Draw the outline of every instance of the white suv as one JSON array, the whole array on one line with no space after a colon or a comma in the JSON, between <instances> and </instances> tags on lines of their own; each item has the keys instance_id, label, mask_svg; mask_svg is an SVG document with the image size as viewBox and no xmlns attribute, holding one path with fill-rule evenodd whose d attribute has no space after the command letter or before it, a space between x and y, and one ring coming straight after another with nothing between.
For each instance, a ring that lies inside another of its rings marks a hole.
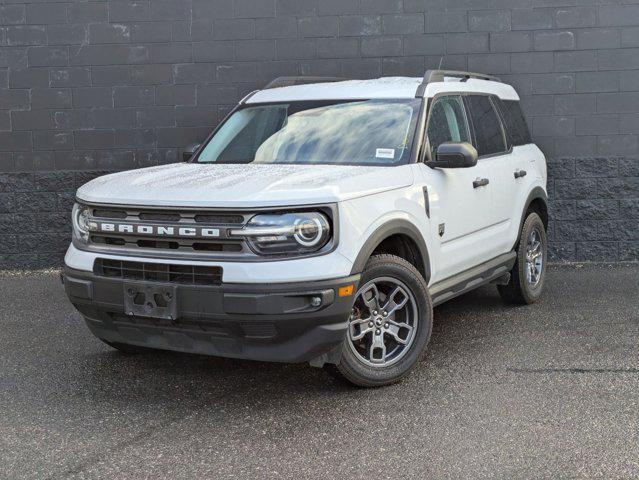
<instances>
[{"instance_id":1,"label":"white suv","mask_svg":"<svg viewBox=\"0 0 639 480\"><path fill-rule=\"evenodd\" d=\"M97 337L116 348L128 352L162 349L268 361L311 362L362 386L379 386L399 380L416 364L430 338L434 306L491 281L508 302L532 303L542 294L546 264L546 230L548 225L545 158L530 138L514 88L481 73L427 71L424 78L386 78L359 81L323 78L284 77L245 97L203 144L187 150L186 162L112 174L93 180L79 189L73 214L74 240L66 255L63 279L68 296Z\"/></svg>"}]
</instances>

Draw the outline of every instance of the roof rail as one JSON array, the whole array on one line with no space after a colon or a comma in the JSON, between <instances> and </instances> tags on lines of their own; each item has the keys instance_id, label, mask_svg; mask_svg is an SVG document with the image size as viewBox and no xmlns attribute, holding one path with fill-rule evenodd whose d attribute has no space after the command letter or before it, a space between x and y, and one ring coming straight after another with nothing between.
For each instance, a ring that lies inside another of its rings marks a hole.
<instances>
[{"instance_id":1,"label":"roof rail","mask_svg":"<svg viewBox=\"0 0 639 480\"><path fill-rule=\"evenodd\" d=\"M320 83L338 82L348 80L347 78L333 77L307 76L283 76L275 79L265 86L263 89L268 89L300 85Z\"/></svg>"},{"instance_id":2,"label":"roof rail","mask_svg":"<svg viewBox=\"0 0 639 480\"><path fill-rule=\"evenodd\" d=\"M498 77L485 74L464 71L442 70L428 70L424 76L424 82L427 83L443 81L445 77L453 77L465 79L479 79L500 82L502 81Z\"/></svg>"},{"instance_id":3,"label":"roof rail","mask_svg":"<svg viewBox=\"0 0 639 480\"><path fill-rule=\"evenodd\" d=\"M484 74L464 71L444 70L427 70L424 76L422 83L418 88L416 93L416 97L420 97L423 96L426 86L430 83L437 82L442 82L447 77L460 78L462 82L471 79L478 79L490 81L501 82L500 78L495 76Z\"/></svg>"}]
</instances>

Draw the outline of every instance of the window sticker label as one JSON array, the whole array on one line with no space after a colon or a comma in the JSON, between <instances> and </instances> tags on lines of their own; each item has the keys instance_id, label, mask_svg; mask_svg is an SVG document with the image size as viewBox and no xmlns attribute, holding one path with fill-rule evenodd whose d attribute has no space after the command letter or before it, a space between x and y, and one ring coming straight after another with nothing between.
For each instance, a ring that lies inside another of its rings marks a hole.
<instances>
[{"instance_id":1,"label":"window sticker label","mask_svg":"<svg viewBox=\"0 0 639 480\"><path fill-rule=\"evenodd\" d=\"M376 151L376 157L379 158L388 158L393 159L395 156L395 149L387 148L377 148Z\"/></svg>"}]
</instances>

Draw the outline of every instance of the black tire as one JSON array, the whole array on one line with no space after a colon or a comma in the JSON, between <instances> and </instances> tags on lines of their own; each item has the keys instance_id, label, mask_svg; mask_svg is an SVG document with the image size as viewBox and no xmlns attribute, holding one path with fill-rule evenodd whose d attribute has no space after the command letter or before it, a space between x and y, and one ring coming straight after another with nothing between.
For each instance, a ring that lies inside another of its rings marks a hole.
<instances>
[{"instance_id":1,"label":"black tire","mask_svg":"<svg viewBox=\"0 0 639 480\"><path fill-rule=\"evenodd\" d=\"M545 228L543 222L538 214L534 212L529 212L523 225L518 244L516 261L510 273L510 282L506 285L500 285L497 287L502 299L508 303L524 305L536 302L540 297L544 287L547 262L547 238ZM542 258L541 271L538 282L533 285L527 280L527 257L528 241L533 231L537 231L541 245Z\"/></svg>"},{"instance_id":2,"label":"black tire","mask_svg":"<svg viewBox=\"0 0 639 480\"><path fill-rule=\"evenodd\" d=\"M103 339L99 339L104 343L117 350L127 355L135 355L153 353L157 353L158 350L146 347L138 346L129 344L125 344L117 342L111 342Z\"/></svg>"},{"instance_id":3,"label":"black tire","mask_svg":"<svg viewBox=\"0 0 639 480\"><path fill-rule=\"evenodd\" d=\"M392 384L403 378L417 364L429 341L432 329L432 303L427 284L423 277L413 265L399 257L385 254L371 257L363 271L360 285L361 289L373 279L395 279L408 289L412 301L411 306L416 323L409 344L402 348L402 355L393 363L386 366L380 365L372 366L365 363L358 357L350 343L350 337L348 332L343 344L340 363L336 365L327 365L326 368L332 375L340 377L357 386L364 387L378 387ZM388 330L381 334L382 339L387 338ZM387 295L386 302L391 297ZM396 343L395 348L400 345Z\"/></svg>"}]
</instances>

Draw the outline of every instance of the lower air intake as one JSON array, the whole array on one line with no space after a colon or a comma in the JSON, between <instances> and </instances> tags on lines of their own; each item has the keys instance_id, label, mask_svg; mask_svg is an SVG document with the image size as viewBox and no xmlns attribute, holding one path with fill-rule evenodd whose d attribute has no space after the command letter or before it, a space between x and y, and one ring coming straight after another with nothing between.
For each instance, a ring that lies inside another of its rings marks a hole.
<instances>
[{"instance_id":1,"label":"lower air intake","mask_svg":"<svg viewBox=\"0 0 639 480\"><path fill-rule=\"evenodd\" d=\"M182 265L127 261L107 259L97 259L94 266L94 273L99 276L132 280L140 280L193 285L221 285L223 268L194 265Z\"/></svg>"}]
</instances>

